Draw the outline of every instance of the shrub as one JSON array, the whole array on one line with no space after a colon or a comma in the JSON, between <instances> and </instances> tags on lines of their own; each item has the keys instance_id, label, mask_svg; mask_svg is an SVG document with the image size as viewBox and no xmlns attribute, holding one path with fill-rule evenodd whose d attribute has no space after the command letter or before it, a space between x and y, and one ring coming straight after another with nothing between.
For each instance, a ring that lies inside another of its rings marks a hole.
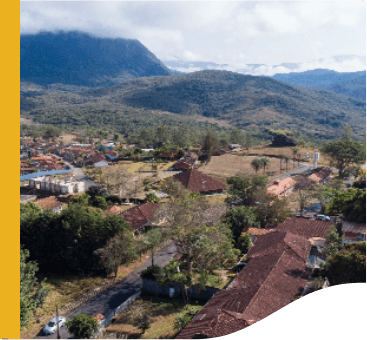
<instances>
[{"instance_id":1,"label":"shrub","mask_svg":"<svg viewBox=\"0 0 367 340\"><path fill-rule=\"evenodd\" d=\"M97 321L92 318L94 317L84 314L79 314L74 317L65 323L70 333L74 334L74 338L81 339L86 339L91 338L98 330L98 326L99 328Z\"/></svg>"}]
</instances>

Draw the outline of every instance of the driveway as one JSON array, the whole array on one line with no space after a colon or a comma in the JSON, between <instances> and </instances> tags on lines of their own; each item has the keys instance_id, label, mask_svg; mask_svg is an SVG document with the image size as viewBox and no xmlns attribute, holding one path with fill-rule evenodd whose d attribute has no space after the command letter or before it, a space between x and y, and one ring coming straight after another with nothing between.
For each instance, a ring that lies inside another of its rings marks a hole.
<instances>
[{"instance_id":1,"label":"driveway","mask_svg":"<svg viewBox=\"0 0 367 340\"><path fill-rule=\"evenodd\" d=\"M111 288L99 294L92 299L76 309L66 317L67 320L78 314L84 313L82 314L92 315L96 313L100 313L107 317L116 308L124 302L130 297L142 289L142 280L140 277L139 273L151 265L151 259L148 259L147 261L135 270L124 279L118 282ZM176 247L174 243L171 243L167 248L154 255L154 264L163 268L176 253ZM62 327L60 330L60 336L64 339L73 338L73 336L69 334L66 327ZM56 333L48 336L42 335L40 331L36 338L41 339L56 339L57 337Z\"/></svg>"},{"instance_id":2,"label":"driveway","mask_svg":"<svg viewBox=\"0 0 367 340\"><path fill-rule=\"evenodd\" d=\"M97 186L99 187L100 185L89 178L84 172L81 168L75 167L70 163L64 160L65 165L66 165L73 171L75 180L85 182L85 190L89 190L87 189L92 186Z\"/></svg>"}]
</instances>

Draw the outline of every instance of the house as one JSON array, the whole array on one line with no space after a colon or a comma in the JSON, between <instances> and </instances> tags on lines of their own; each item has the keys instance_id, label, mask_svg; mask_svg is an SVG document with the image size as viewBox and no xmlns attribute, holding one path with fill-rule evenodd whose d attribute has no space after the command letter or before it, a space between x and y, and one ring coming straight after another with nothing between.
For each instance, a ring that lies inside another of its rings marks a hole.
<instances>
[{"instance_id":1,"label":"house","mask_svg":"<svg viewBox=\"0 0 367 340\"><path fill-rule=\"evenodd\" d=\"M278 196L283 195L285 196L287 192L289 192L296 183L297 182L290 177L286 178L281 180L275 180L267 187L267 191L269 195Z\"/></svg>"},{"instance_id":2,"label":"house","mask_svg":"<svg viewBox=\"0 0 367 340\"><path fill-rule=\"evenodd\" d=\"M62 194L69 194L81 192L85 191L85 182L79 182L75 181L69 177L62 178L46 176L41 177L33 178L29 180L29 188L38 190L53 191Z\"/></svg>"},{"instance_id":3,"label":"house","mask_svg":"<svg viewBox=\"0 0 367 340\"><path fill-rule=\"evenodd\" d=\"M118 152L111 150L106 153L106 157L110 160L115 160L119 158L119 156Z\"/></svg>"},{"instance_id":4,"label":"house","mask_svg":"<svg viewBox=\"0 0 367 340\"><path fill-rule=\"evenodd\" d=\"M62 211L63 205L55 196L51 196L46 198L41 199L36 202L35 203L42 209L51 209L55 212L61 213L60 212Z\"/></svg>"},{"instance_id":5,"label":"house","mask_svg":"<svg viewBox=\"0 0 367 340\"><path fill-rule=\"evenodd\" d=\"M275 231L264 235L260 235L248 254L249 262L239 273L226 290L218 291L203 308L179 334L176 338L181 339L200 339L221 336L233 333L261 320L292 302L294 298L302 293L311 273L311 269L307 264L311 246L303 237L289 233Z\"/></svg>"},{"instance_id":6,"label":"house","mask_svg":"<svg viewBox=\"0 0 367 340\"><path fill-rule=\"evenodd\" d=\"M284 232L288 232L294 234L304 236L308 238L315 237L319 237L325 239L327 238L327 230L332 226L332 222L328 221L312 220L302 217L288 217L286 220L276 226L275 230Z\"/></svg>"},{"instance_id":7,"label":"house","mask_svg":"<svg viewBox=\"0 0 367 340\"><path fill-rule=\"evenodd\" d=\"M366 240L366 225L367 224L344 221L342 223L342 231L344 238L344 243L357 242Z\"/></svg>"},{"instance_id":8,"label":"house","mask_svg":"<svg viewBox=\"0 0 367 340\"><path fill-rule=\"evenodd\" d=\"M325 182L330 175L332 174L332 170L330 168L326 167L318 167L320 168L313 169L312 173L309 177L313 182L318 183L325 183Z\"/></svg>"},{"instance_id":9,"label":"house","mask_svg":"<svg viewBox=\"0 0 367 340\"><path fill-rule=\"evenodd\" d=\"M126 221L131 222L131 227L134 232L143 232L146 227L150 225L153 219L155 211L160 207L160 203L145 203L140 205L139 205L129 209L120 213L120 215L124 217Z\"/></svg>"},{"instance_id":10,"label":"house","mask_svg":"<svg viewBox=\"0 0 367 340\"><path fill-rule=\"evenodd\" d=\"M106 213L109 214L120 214L121 212L121 208L115 205L113 205L108 208Z\"/></svg>"},{"instance_id":11,"label":"house","mask_svg":"<svg viewBox=\"0 0 367 340\"><path fill-rule=\"evenodd\" d=\"M202 173L195 169L189 169L173 176L173 179L182 183L185 188L193 192L198 192L204 194L219 193L223 191L225 187L223 183L213 178Z\"/></svg>"}]
</instances>

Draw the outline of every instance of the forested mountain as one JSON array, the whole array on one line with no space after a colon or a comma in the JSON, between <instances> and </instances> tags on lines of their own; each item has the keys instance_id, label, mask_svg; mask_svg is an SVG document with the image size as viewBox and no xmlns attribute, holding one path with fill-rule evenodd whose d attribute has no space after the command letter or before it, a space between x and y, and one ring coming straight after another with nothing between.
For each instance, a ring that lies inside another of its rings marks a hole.
<instances>
[{"instance_id":1,"label":"forested mountain","mask_svg":"<svg viewBox=\"0 0 367 340\"><path fill-rule=\"evenodd\" d=\"M357 78L366 75L366 71L352 72L343 72L343 73L325 69L317 69L303 72L295 72L283 74L276 74L271 78L277 80L292 84L301 84L313 86L323 86L338 83L349 80Z\"/></svg>"},{"instance_id":2,"label":"forested mountain","mask_svg":"<svg viewBox=\"0 0 367 340\"><path fill-rule=\"evenodd\" d=\"M363 76L338 83L331 84L326 86L324 86L324 89L351 97L366 101L366 75L363 75Z\"/></svg>"},{"instance_id":3,"label":"forested mountain","mask_svg":"<svg viewBox=\"0 0 367 340\"><path fill-rule=\"evenodd\" d=\"M76 31L68 32L61 31L56 33L42 32L37 34L21 35L20 40L20 76L21 80L45 85L58 83L66 85L89 86L107 86L137 77L148 76L167 75L171 74L170 70L151 52L137 40L123 39L100 38Z\"/></svg>"},{"instance_id":4,"label":"forested mountain","mask_svg":"<svg viewBox=\"0 0 367 340\"><path fill-rule=\"evenodd\" d=\"M299 87L313 89L323 89L365 101L366 99L366 71L344 73L323 69L314 70L298 73L276 74L271 78Z\"/></svg>"},{"instance_id":5,"label":"forested mountain","mask_svg":"<svg viewBox=\"0 0 367 340\"><path fill-rule=\"evenodd\" d=\"M365 102L332 93L328 91L315 91L294 87L270 78L250 76L224 71L202 71L189 74L138 78L106 88L89 89L76 93L60 92L21 98L21 110L23 115L29 113L33 119L47 123L75 123L80 120L89 120L84 116L87 112L100 112L104 110L103 120L111 119L111 112L136 112L150 120L152 112L161 117L179 117L189 119L209 119L245 129L277 127L283 129L298 130L322 139L334 138L345 124L349 124L357 135L364 136L365 118Z\"/></svg>"}]
</instances>

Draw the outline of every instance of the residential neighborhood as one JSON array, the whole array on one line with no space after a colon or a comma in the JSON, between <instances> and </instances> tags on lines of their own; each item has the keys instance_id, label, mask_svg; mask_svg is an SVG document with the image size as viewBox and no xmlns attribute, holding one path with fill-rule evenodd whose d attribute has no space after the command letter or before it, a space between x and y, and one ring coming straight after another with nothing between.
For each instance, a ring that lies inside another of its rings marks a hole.
<instances>
[{"instance_id":1,"label":"residential neighborhood","mask_svg":"<svg viewBox=\"0 0 367 340\"><path fill-rule=\"evenodd\" d=\"M295 156L284 163L279 155L263 155L278 149L269 145L253 148L242 148L239 143L208 151L205 147L141 149L136 146L108 141L86 144L70 142L65 145L56 141L51 143L23 136L21 144L26 151L21 156L21 193L21 242L44 271L56 255L50 247L59 248L64 261L47 282L50 290L59 291L52 276L72 271L76 281L81 281L79 261L84 261L83 269L98 279L99 283L88 283L83 290L79 288L67 299L60 295L57 312L64 317L67 325L85 315L92 317L98 325L97 338L208 338L226 335L250 326L300 298L317 290L337 283L333 273L328 274L329 261L345 248L366 241L365 217L353 215L360 208L349 208L338 203L345 193L365 193L365 189L357 189L366 173L358 169L351 190L330 164L326 152L319 161L308 162L288 146L283 146L282 152L291 151ZM38 307L22 332L38 338L55 338L57 329L49 336L41 325L55 313L55 304L45 297L42 304L48 308ZM149 315L148 309L160 308L162 304L174 308L173 318L163 321ZM44 241L39 223L59 234L59 239ZM58 242L67 242L68 238L85 250L85 254L79 255L77 248L65 248ZM73 336L64 325L58 331L63 339ZM135 317L126 317L140 308L146 309ZM223 164L223 170L215 171L214 164ZM299 147L297 153L309 153L308 149ZM70 233L76 226L80 235ZM28 243L35 237L39 238L35 244ZM38 257L49 253L49 259ZM53 173L52 170L60 170L66 173Z\"/></svg>"}]
</instances>

